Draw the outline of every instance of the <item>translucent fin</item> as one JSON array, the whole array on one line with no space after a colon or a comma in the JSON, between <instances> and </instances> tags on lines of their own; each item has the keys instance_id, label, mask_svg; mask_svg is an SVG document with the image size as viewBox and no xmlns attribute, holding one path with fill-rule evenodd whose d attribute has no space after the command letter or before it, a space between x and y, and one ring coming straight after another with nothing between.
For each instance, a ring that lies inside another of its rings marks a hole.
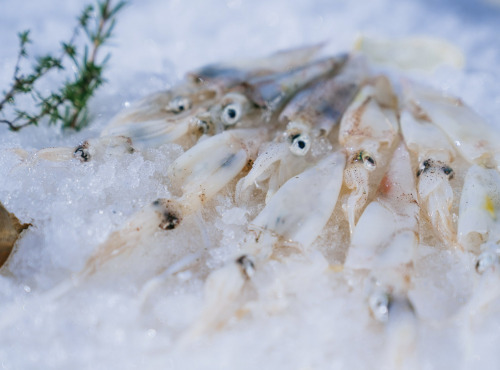
<instances>
[{"instance_id":1,"label":"translucent fin","mask_svg":"<svg viewBox=\"0 0 500 370\"><path fill-rule=\"evenodd\" d=\"M233 262L211 273L206 280L204 290L204 303L200 315L193 325L184 333L179 342L181 347L190 344L208 331L213 330L224 325L228 319L232 316L238 307L241 300L241 293L244 287L247 278L244 274L240 265Z\"/></svg>"},{"instance_id":2,"label":"translucent fin","mask_svg":"<svg viewBox=\"0 0 500 370\"><path fill-rule=\"evenodd\" d=\"M479 245L488 241L495 243L500 242L500 224L499 220L500 200L500 175L497 170L491 169L487 169L477 166L472 166L468 171L465 178L460 201L458 224L458 242L468 250L478 251Z\"/></svg>"},{"instance_id":3,"label":"translucent fin","mask_svg":"<svg viewBox=\"0 0 500 370\"><path fill-rule=\"evenodd\" d=\"M266 108L272 112L276 111L282 107L292 96L307 85L322 77L329 75L340 69L349 58L345 53L341 55L313 62L302 67L283 73L251 79L246 83L249 97L258 105Z\"/></svg>"},{"instance_id":4,"label":"translucent fin","mask_svg":"<svg viewBox=\"0 0 500 370\"><path fill-rule=\"evenodd\" d=\"M109 136L122 136L130 138L134 146L145 148L159 146L163 144L175 142L191 132L195 125L191 119L187 119L179 121L170 121L162 119L163 120L158 120L142 122L134 122L125 124L108 129L105 133Z\"/></svg>"},{"instance_id":5,"label":"translucent fin","mask_svg":"<svg viewBox=\"0 0 500 370\"><path fill-rule=\"evenodd\" d=\"M323 43L276 52L263 58L235 61L227 63L218 63L208 65L188 73L187 77L193 81L215 81L227 80L226 84L232 84L245 81L250 78L263 75L288 71L288 70L300 67L313 59L323 47Z\"/></svg>"},{"instance_id":6,"label":"translucent fin","mask_svg":"<svg viewBox=\"0 0 500 370\"><path fill-rule=\"evenodd\" d=\"M464 54L455 46L445 40L432 37L416 37L400 39L378 39L364 36L360 36L355 43L354 49L361 52L369 58L372 62L402 69L417 69L427 71L431 71L444 64L452 66L456 68L464 68L465 60Z\"/></svg>"},{"instance_id":7,"label":"translucent fin","mask_svg":"<svg viewBox=\"0 0 500 370\"><path fill-rule=\"evenodd\" d=\"M391 145L397 135L399 127L395 111L392 109L385 109L378 101L376 86L368 85L361 89L354 101L343 116L340 127L339 136L339 142L349 150L353 152L361 150L369 151L372 155L376 154L380 145L384 144Z\"/></svg>"},{"instance_id":8,"label":"translucent fin","mask_svg":"<svg viewBox=\"0 0 500 370\"><path fill-rule=\"evenodd\" d=\"M332 129L338 122L354 98L359 89L362 82L366 77L366 69L360 63L348 61L339 74L326 80L322 80L299 92L293 97L283 110L279 117L280 121L288 122L291 121L300 122L308 126L310 132L314 132L315 136L324 135L328 135Z\"/></svg>"},{"instance_id":9,"label":"translucent fin","mask_svg":"<svg viewBox=\"0 0 500 370\"><path fill-rule=\"evenodd\" d=\"M411 152L415 153L418 158L418 162L421 163L425 160L431 157L434 159L447 163L451 162L456 156L454 148L442 130L431 123L419 120L406 110L401 111L400 123L403 136L406 144Z\"/></svg>"},{"instance_id":10,"label":"translucent fin","mask_svg":"<svg viewBox=\"0 0 500 370\"><path fill-rule=\"evenodd\" d=\"M475 112L464 104L461 100L452 97L446 96L430 88L408 83L405 89L405 97L415 108L415 114L423 117L435 124L446 134L457 150L467 161L490 168L499 167L498 159L498 155L500 151L500 133L490 126Z\"/></svg>"},{"instance_id":11,"label":"translucent fin","mask_svg":"<svg viewBox=\"0 0 500 370\"><path fill-rule=\"evenodd\" d=\"M102 132L101 136L107 136L111 135L110 131L115 128L122 125L132 124L139 125L143 122L156 121L160 120L173 121L184 120L193 117L209 105L212 104L219 95L219 91L213 88L207 87L195 87L184 84L180 84L169 90L154 93L132 104L118 113L111 121Z\"/></svg>"},{"instance_id":12,"label":"translucent fin","mask_svg":"<svg viewBox=\"0 0 500 370\"><path fill-rule=\"evenodd\" d=\"M96 272L106 263L110 260L122 255L130 254L136 247L144 245L144 242L156 232L160 230L170 230L176 228L182 220L183 215L183 206L176 201L168 199L160 199L146 206L138 212L131 216L126 225L118 230L112 233L104 243L99 245L94 254L90 257L80 275L82 277L90 275Z\"/></svg>"},{"instance_id":13,"label":"translucent fin","mask_svg":"<svg viewBox=\"0 0 500 370\"><path fill-rule=\"evenodd\" d=\"M264 230L268 230L288 240L299 243L302 247L307 248L318 236L330 217L335 207L342 183L342 176L345 164L345 157L343 153L337 152L328 156L309 169L287 181L270 200L266 206L252 222L250 227Z\"/></svg>"},{"instance_id":14,"label":"translucent fin","mask_svg":"<svg viewBox=\"0 0 500 370\"><path fill-rule=\"evenodd\" d=\"M209 199L230 181L235 178L248 163L249 159L255 157L258 144L263 137L265 131L254 129L256 130L234 130L225 132L202 141L179 157L172 165L169 171L169 176L178 193L183 195L182 201L196 208L199 204Z\"/></svg>"},{"instance_id":15,"label":"translucent fin","mask_svg":"<svg viewBox=\"0 0 500 370\"><path fill-rule=\"evenodd\" d=\"M34 154L35 157L41 159L46 160L52 162L59 162L68 161L76 157L74 156L75 148L63 147L56 148L45 148L38 151Z\"/></svg>"},{"instance_id":16,"label":"translucent fin","mask_svg":"<svg viewBox=\"0 0 500 370\"><path fill-rule=\"evenodd\" d=\"M281 161L291 154L287 143L277 143L273 142L266 146L265 149L260 152L252 166L252 168L248 174L238 182L236 189L236 198L240 201L244 201L251 191L249 191L253 186L260 187L259 183L267 180L271 177L275 176Z\"/></svg>"}]
</instances>

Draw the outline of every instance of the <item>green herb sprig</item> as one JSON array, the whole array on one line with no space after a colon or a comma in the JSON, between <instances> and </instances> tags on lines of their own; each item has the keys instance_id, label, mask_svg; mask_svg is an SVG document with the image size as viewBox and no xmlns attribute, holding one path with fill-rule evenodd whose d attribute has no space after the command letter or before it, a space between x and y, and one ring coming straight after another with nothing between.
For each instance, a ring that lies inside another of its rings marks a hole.
<instances>
[{"instance_id":1,"label":"green herb sprig","mask_svg":"<svg viewBox=\"0 0 500 370\"><path fill-rule=\"evenodd\" d=\"M47 118L49 124L61 123L63 128L80 129L88 123L88 101L102 84L106 82L103 76L103 71L110 57L109 53L103 59L98 58L99 51L112 37L118 12L126 5L126 1L119 1L116 5L112 5L112 0L103 0L97 2L96 6L90 5L85 7L69 41L61 43L61 51L59 56L48 55L36 58L36 62L31 72L27 74L21 74L21 63L28 58L28 45L32 43L29 30L18 33L19 45L19 50L13 76L13 81L9 90L5 91L0 99L0 122L8 125L10 130L17 131L31 125L37 125L42 119ZM68 79L61 87L48 94L42 94L36 87L36 83L51 71L65 71L63 63L68 58L77 71L72 79ZM29 95L33 100L36 107L35 113L30 113L15 108L16 98L21 95ZM82 30L86 36L86 42L82 53L76 46L76 41ZM12 118L6 118L4 109L8 106L12 106L14 114Z\"/></svg>"}]
</instances>

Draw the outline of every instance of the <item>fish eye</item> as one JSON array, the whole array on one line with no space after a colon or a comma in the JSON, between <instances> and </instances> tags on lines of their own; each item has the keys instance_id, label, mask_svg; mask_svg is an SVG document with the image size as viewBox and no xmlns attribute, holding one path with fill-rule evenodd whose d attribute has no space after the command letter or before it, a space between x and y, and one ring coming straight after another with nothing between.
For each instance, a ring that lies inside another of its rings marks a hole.
<instances>
[{"instance_id":1,"label":"fish eye","mask_svg":"<svg viewBox=\"0 0 500 370\"><path fill-rule=\"evenodd\" d=\"M221 115L221 119L222 123L226 126L232 126L234 125L241 119L242 113L241 105L237 103L230 103L224 107Z\"/></svg>"},{"instance_id":2,"label":"fish eye","mask_svg":"<svg viewBox=\"0 0 500 370\"><path fill-rule=\"evenodd\" d=\"M200 119L197 119L196 121L196 125L198 128L201 134L207 134L210 130L210 125L208 121Z\"/></svg>"},{"instance_id":3,"label":"fish eye","mask_svg":"<svg viewBox=\"0 0 500 370\"><path fill-rule=\"evenodd\" d=\"M89 145L88 142L84 142L84 143L75 148L74 154L73 152L74 157L79 159L83 162L86 162L90 160L91 158L91 156L88 149Z\"/></svg>"},{"instance_id":4,"label":"fish eye","mask_svg":"<svg viewBox=\"0 0 500 370\"><path fill-rule=\"evenodd\" d=\"M378 292L376 292L369 297L368 302L370 310L374 318L378 321L384 323L388 321L388 318L391 298L390 298L389 294Z\"/></svg>"},{"instance_id":5,"label":"fish eye","mask_svg":"<svg viewBox=\"0 0 500 370\"><path fill-rule=\"evenodd\" d=\"M417 172L417 177L421 176L419 175L421 174L427 172L432 165L432 163L430 159L426 159L421 163Z\"/></svg>"},{"instance_id":6,"label":"fish eye","mask_svg":"<svg viewBox=\"0 0 500 370\"><path fill-rule=\"evenodd\" d=\"M443 166L442 169L443 173L451 180L453 178L454 174L454 172L452 168L448 166Z\"/></svg>"},{"instance_id":7,"label":"fish eye","mask_svg":"<svg viewBox=\"0 0 500 370\"><path fill-rule=\"evenodd\" d=\"M189 110L191 107L191 101L189 98L181 96L176 96L178 97L173 98L168 104L166 108L168 112L169 111L175 113L180 113Z\"/></svg>"},{"instance_id":8,"label":"fish eye","mask_svg":"<svg viewBox=\"0 0 500 370\"><path fill-rule=\"evenodd\" d=\"M290 150L293 154L300 156L302 156L306 155L309 150L311 145L309 136L306 134L299 134L291 137L291 141Z\"/></svg>"},{"instance_id":9,"label":"fish eye","mask_svg":"<svg viewBox=\"0 0 500 370\"><path fill-rule=\"evenodd\" d=\"M254 274L255 272L255 265L253 261L250 257L246 255L243 255L237 259L236 262L240 267L242 271L246 278L250 279Z\"/></svg>"},{"instance_id":10,"label":"fish eye","mask_svg":"<svg viewBox=\"0 0 500 370\"><path fill-rule=\"evenodd\" d=\"M483 273L491 267L493 267L498 260L497 256L495 254L488 251L485 251L479 255L475 268L476 268L477 273L481 274Z\"/></svg>"},{"instance_id":11,"label":"fish eye","mask_svg":"<svg viewBox=\"0 0 500 370\"><path fill-rule=\"evenodd\" d=\"M376 163L372 156L367 152L363 151L361 151L356 159L361 160L367 170L371 171L375 169L376 167Z\"/></svg>"}]
</instances>

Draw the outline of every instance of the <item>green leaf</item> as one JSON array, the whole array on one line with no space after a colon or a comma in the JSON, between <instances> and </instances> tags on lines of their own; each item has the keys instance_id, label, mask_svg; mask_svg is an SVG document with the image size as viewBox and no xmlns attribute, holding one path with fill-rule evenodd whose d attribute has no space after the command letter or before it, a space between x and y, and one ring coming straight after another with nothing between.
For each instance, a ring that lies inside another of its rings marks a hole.
<instances>
[{"instance_id":1,"label":"green leaf","mask_svg":"<svg viewBox=\"0 0 500 370\"><path fill-rule=\"evenodd\" d=\"M25 75L19 75L19 60L29 57L25 45L31 42L29 30L18 33L20 46L12 84L0 100L0 113L5 105L15 103L14 97L20 94L29 94L39 111L34 114L15 110L15 120L6 119L1 121L8 124L10 129L15 131L32 124L37 125L40 119L47 118L50 124L62 123L64 128L80 129L88 123L88 103L98 88L106 82L103 73L110 57L109 52L100 63L97 57L100 48L112 37L116 21L116 16L127 3L126 1L118 1L115 6L113 0L97 0L96 5L87 5L78 18L78 25L75 29L70 41L60 43L62 50L61 55L57 57L49 54L35 58L35 62L31 71ZM54 92L44 96L34 88L35 84L49 72L53 70L64 70L64 62L67 58L72 61L77 70L73 77L67 81ZM81 51L76 47L75 39L82 29L87 38L86 42Z\"/></svg>"},{"instance_id":2,"label":"green leaf","mask_svg":"<svg viewBox=\"0 0 500 370\"><path fill-rule=\"evenodd\" d=\"M31 41L29 37L30 30L26 30L18 33L18 37L20 41L21 46L23 46L29 43L31 43Z\"/></svg>"},{"instance_id":3,"label":"green leaf","mask_svg":"<svg viewBox=\"0 0 500 370\"><path fill-rule=\"evenodd\" d=\"M94 7L91 5L89 5L85 7L81 15L78 19L79 23L82 28L86 28L89 20L91 17L92 12L94 11Z\"/></svg>"}]
</instances>

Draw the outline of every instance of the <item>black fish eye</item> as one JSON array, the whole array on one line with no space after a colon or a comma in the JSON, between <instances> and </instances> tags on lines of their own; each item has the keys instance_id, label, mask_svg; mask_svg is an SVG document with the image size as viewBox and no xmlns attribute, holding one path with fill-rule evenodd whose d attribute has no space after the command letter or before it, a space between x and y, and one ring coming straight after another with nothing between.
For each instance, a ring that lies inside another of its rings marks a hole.
<instances>
[{"instance_id":1,"label":"black fish eye","mask_svg":"<svg viewBox=\"0 0 500 370\"><path fill-rule=\"evenodd\" d=\"M389 314L391 303L392 298L391 298L390 294L386 293L377 292L372 294L369 298L368 304L374 318L378 321L383 323L387 322Z\"/></svg>"},{"instance_id":2,"label":"black fish eye","mask_svg":"<svg viewBox=\"0 0 500 370\"><path fill-rule=\"evenodd\" d=\"M306 134L297 134L290 137L291 141L290 147L290 151L294 154L298 156L302 156L306 155L310 148L311 144L309 136Z\"/></svg>"},{"instance_id":3,"label":"black fish eye","mask_svg":"<svg viewBox=\"0 0 500 370\"><path fill-rule=\"evenodd\" d=\"M443 166L445 167L442 167L442 169L445 175L449 175L453 173L453 169L447 166Z\"/></svg>"},{"instance_id":4,"label":"black fish eye","mask_svg":"<svg viewBox=\"0 0 500 370\"><path fill-rule=\"evenodd\" d=\"M166 110L174 113L180 113L184 111L189 110L191 107L191 102L189 98L181 96L178 96L174 98L167 104Z\"/></svg>"},{"instance_id":5,"label":"black fish eye","mask_svg":"<svg viewBox=\"0 0 500 370\"><path fill-rule=\"evenodd\" d=\"M430 159L426 159L420 164L419 169L417 172L417 177L419 176L423 173L427 172L432 165L432 160Z\"/></svg>"},{"instance_id":6,"label":"black fish eye","mask_svg":"<svg viewBox=\"0 0 500 370\"><path fill-rule=\"evenodd\" d=\"M234 125L241 119L242 111L241 107L239 103L230 103L224 107L221 116L221 120L224 125L228 126L232 126Z\"/></svg>"},{"instance_id":7,"label":"black fish eye","mask_svg":"<svg viewBox=\"0 0 500 370\"><path fill-rule=\"evenodd\" d=\"M376 166L376 163L372 156L367 152L361 151L358 157L363 163L366 169L370 171L374 170Z\"/></svg>"},{"instance_id":8,"label":"black fish eye","mask_svg":"<svg viewBox=\"0 0 500 370\"><path fill-rule=\"evenodd\" d=\"M202 134L205 134L209 132L210 128L210 123L205 120L201 119L197 119L196 123L199 130Z\"/></svg>"}]
</instances>

